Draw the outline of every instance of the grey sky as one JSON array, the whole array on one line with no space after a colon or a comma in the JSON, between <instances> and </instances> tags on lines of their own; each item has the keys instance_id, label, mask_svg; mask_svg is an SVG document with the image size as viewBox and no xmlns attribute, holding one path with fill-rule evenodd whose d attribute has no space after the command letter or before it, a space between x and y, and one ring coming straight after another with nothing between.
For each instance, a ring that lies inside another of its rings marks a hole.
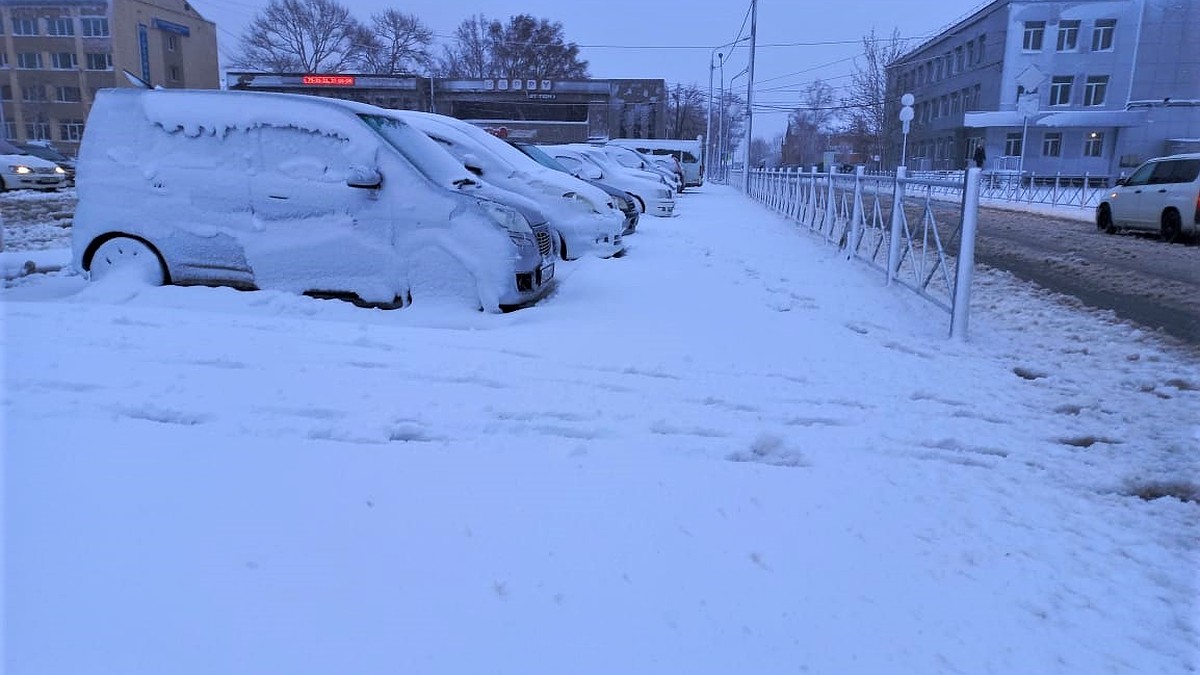
<instances>
[{"instance_id":1,"label":"grey sky","mask_svg":"<svg viewBox=\"0 0 1200 675\"><path fill-rule=\"evenodd\" d=\"M578 43L594 77L664 78L669 83L696 84L707 91L712 48L736 39L750 6L749 1L681 0L607 0L603 3L566 0L493 0L467 3L456 0L412 0L398 4L380 0L342 0L361 20L389 6L416 15L440 37L449 36L462 20L476 13L502 20L521 12L563 23L566 40ZM756 65L756 103L785 107L799 101L799 90L818 77L837 88L848 86L856 54L861 52L860 38L872 29L886 37L895 27L906 37L929 35L986 3L981 0L940 0L928 3L896 0L759 0ZM237 52L237 38L265 0L192 0L192 4L207 18L216 22L223 59ZM755 115L755 136L769 137L784 131L786 112L762 112ZM748 63L748 48L737 48L723 67L727 82ZM747 77L743 76L733 85L744 95ZM750 35L748 20L742 34ZM714 75L714 92L720 86ZM850 44L813 44L845 42Z\"/></svg>"}]
</instances>

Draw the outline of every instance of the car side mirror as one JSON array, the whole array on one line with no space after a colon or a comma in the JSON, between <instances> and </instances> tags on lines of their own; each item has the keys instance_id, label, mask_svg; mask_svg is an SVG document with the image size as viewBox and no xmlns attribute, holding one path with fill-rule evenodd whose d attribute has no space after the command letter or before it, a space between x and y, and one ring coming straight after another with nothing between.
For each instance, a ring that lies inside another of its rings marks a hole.
<instances>
[{"instance_id":1,"label":"car side mirror","mask_svg":"<svg viewBox=\"0 0 1200 675\"><path fill-rule=\"evenodd\" d=\"M1126 184L1126 179L1124 178L1118 178L1115 184L1118 186L1122 186Z\"/></svg>"},{"instance_id":2,"label":"car side mirror","mask_svg":"<svg viewBox=\"0 0 1200 675\"><path fill-rule=\"evenodd\" d=\"M466 169L475 175L480 176L483 174L483 169L480 160L476 155L469 153L463 155L462 161Z\"/></svg>"},{"instance_id":3,"label":"car side mirror","mask_svg":"<svg viewBox=\"0 0 1200 675\"><path fill-rule=\"evenodd\" d=\"M346 183L351 188L377 189L380 187L382 180L381 174L376 169L360 165L354 165L349 168Z\"/></svg>"},{"instance_id":4,"label":"car side mirror","mask_svg":"<svg viewBox=\"0 0 1200 675\"><path fill-rule=\"evenodd\" d=\"M603 177L603 173L599 169L594 167L590 167L585 169L585 177L591 180L601 180Z\"/></svg>"}]
</instances>

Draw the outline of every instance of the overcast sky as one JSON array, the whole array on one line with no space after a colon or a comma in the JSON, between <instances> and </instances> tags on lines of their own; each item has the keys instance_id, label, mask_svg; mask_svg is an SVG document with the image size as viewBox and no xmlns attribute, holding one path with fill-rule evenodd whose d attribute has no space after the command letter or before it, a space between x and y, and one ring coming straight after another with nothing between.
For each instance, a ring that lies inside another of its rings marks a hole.
<instances>
[{"instance_id":1,"label":"overcast sky","mask_svg":"<svg viewBox=\"0 0 1200 675\"><path fill-rule=\"evenodd\" d=\"M696 84L707 91L713 48L736 39L750 33L749 1L679 0L608 0L600 4L554 0L489 0L485 3L456 0L410 0L399 5L382 0L342 0L361 21L390 6L417 16L440 38L448 37L463 20L476 13L502 20L523 13L563 23L565 39L578 43L593 77L636 78L663 78L669 83ZM757 14L756 103L787 107L798 101L800 89L818 77L835 87L848 86L855 55L861 53L861 38L872 29L886 36L896 27L904 37L916 38L934 33L987 2L980 0L942 0L928 5L900 0L760 0ZM216 22L223 60L238 52L237 38L266 0L194 0L192 4L207 18ZM786 112L767 112L755 115L755 136L767 137L784 131ZM727 82L746 67L749 49L737 48L723 67ZM743 75L733 86L744 94L747 78ZM715 71L714 92L719 88L719 71Z\"/></svg>"}]
</instances>

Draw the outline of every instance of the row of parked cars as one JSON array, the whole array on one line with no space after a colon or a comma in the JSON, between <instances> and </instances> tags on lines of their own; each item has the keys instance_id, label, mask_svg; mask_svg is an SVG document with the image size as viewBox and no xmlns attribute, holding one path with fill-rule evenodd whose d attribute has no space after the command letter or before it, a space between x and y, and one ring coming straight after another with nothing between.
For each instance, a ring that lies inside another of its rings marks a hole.
<instances>
[{"instance_id":1,"label":"row of parked cars","mask_svg":"<svg viewBox=\"0 0 1200 675\"><path fill-rule=\"evenodd\" d=\"M398 307L428 297L460 297L488 312L535 303L555 285L555 263L584 257L619 258L643 215L671 217L684 180L678 166L619 146L581 144L542 146L509 141L478 126L438 114L387 109L337 99L259 92L111 89L100 91L89 116L78 159L78 202L72 230L73 265L92 280L122 275L153 283L224 285L341 297L371 306Z\"/></svg>"},{"instance_id":2,"label":"row of parked cars","mask_svg":"<svg viewBox=\"0 0 1200 675\"><path fill-rule=\"evenodd\" d=\"M55 190L74 183L75 161L60 152L49 144L34 142L19 145L0 138L0 192L17 189Z\"/></svg>"}]
</instances>

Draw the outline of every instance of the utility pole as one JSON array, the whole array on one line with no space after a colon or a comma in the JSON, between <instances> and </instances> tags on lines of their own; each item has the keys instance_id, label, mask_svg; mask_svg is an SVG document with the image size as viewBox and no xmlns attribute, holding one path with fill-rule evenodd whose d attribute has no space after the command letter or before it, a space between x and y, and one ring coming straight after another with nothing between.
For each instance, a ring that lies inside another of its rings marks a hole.
<instances>
[{"instance_id":1,"label":"utility pole","mask_svg":"<svg viewBox=\"0 0 1200 675\"><path fill-rule=\"evenodd\" d=\"M752 138L753 116L753 100L754 72L756 45L757 0L751 0L751 18L750 53L748 69L747 100L747 119L745 141L746 147L743 177L743 191L748 193L750 182L750 154Z\"/></svg>"}]
</instances>

